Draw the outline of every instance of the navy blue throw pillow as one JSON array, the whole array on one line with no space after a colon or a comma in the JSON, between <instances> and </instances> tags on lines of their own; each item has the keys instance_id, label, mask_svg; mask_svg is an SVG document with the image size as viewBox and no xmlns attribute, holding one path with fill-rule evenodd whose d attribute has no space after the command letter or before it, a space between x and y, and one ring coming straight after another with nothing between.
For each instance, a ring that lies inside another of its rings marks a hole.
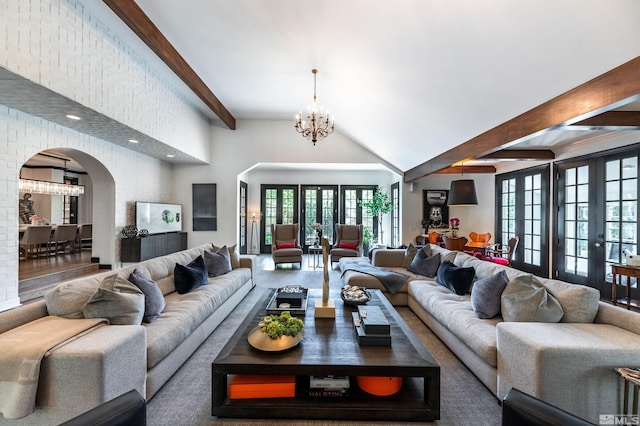
<instances>
[{"instance_id":1,"label":"navy blue throw pillow","mask_svg":"<svg viewBox=\"0 0 640 426\"><path fill-rule=\"evenodd\" d=\"M176 264L174 270L174 282L176 290L179 294L185 294L194 289L208 283L208 273L202 256L199 256L187 265Z\"/></svg>"},{"instance_id":2,"label":"navy blue throw pillow","mask_svg":"<svg viewBox=\"0 0 640 426\"><path fill-rule=\"evenodd\" d=\"M437 273L437 277L436 281L441 285L449 289L459 295L463 295L467 293L471 287L475 273L475 269L472 267L459 267L446 259L440 266Z\"/></svg>"}]
</instances>

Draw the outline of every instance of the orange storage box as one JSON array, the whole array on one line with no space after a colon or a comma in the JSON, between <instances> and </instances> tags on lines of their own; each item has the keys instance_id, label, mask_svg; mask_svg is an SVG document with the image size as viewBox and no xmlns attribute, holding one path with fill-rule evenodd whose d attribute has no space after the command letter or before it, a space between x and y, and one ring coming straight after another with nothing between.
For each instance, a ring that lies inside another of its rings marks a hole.
<instances>
[{"instance_id":1,"label":"orange storage box","mask_svg":"<svg viewBox=\"0 0 640 426\"><path fill-rule=\"evenodd\" d=\"M228 387L229 399L273 398L295 397L295 376L271 375L232 375Z\"/></svg>"}]
</instances>

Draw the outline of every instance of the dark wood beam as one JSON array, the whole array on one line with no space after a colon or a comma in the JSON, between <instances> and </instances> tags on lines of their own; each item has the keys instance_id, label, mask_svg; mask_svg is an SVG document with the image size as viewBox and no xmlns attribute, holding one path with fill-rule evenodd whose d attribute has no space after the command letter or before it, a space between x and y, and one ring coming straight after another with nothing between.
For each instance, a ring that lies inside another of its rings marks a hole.
<instances>
[{"instance_id":1,"label":"dark wood beam","mask_svg":"<svg viewBox=\"0 0 640 426\"><path fill-rule=\"evenodd\" d=\"M523 149L505 149L488 154L478 158L478 159L489 160L507 160L530 161L534 161L551 160L555 159L555 155L553 151L549 150Z\"/></svg>"},{"instance_id":2,"label":"dark wood beam","mask_svg":"<svg viewBox=\"0 0 640 426\"><path fill-rule=\"evenodd\" d=\"M570 125L621 106L629 102L640 99L640 56L605 73L500 125L481 134L405 172L403 181L410 182L464 160L480 157L511 146L557 127Z\"/></svg>"},{"instance_id":3,"label":"dark wood beam","mask_svg":"<svg viewBox=\"0 0 640 426\"><path fill-rule=\"evenodd\" d=\"M636 111L609 111L602 114L580 121L568 126L569 129L576 130L636 130L640 129L640 112Z\"/></svg>"},{"instance_id":4,"label":"dark wood beam","mask_svg":"<svg viewBox=\"0 0 640 426\"><path fill-rule=\"evenodd\" d=\"M229 129L236 130L236 120L226 108L154 24L136 3L132 0L103 0L105 4L115 12L117 16L137 34L169 67L225 124Z\"/></svg>"},{"instance_id":5,"label":"dark wood beam","mask_svg":"<svg viewBox=\"0 0 640 426\"><path fill-rule=\"evenodd\" d=\"M460 175L469 174L495 174L497 169L493 166L486 166L474 165L468 166L464 166L455 166L444 168L434 173L439 174L456 174Z\"/></svg>"}]
</instances>

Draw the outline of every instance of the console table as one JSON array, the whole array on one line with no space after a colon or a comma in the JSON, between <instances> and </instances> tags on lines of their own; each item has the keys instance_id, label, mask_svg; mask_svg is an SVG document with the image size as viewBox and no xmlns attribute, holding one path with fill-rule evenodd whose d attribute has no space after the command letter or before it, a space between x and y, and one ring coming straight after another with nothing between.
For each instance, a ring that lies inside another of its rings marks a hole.
<instances>
[{"instance_id":1,"label":"console table","mask_svg":"<svg viewBox=\"0 0 640 426\"><path fill-rule=\"evenodd\" d=\"M120 240L121 249L120 258L121 262L127 262L136 263L145 260L177 252L187 249L187 232L173 232L171 233L152 234L146 237L124 238Z\"/></svg>"},{"instance_id":2,"label":"console table","mask_svg":"<svg viewBox=\"0 0 640 426\"><path fill-rule=\"evenodd\" d=\"M611 291L613 304L616 305L619 303L626 304L627 309L631 309L631 306L640 307L640 301L631 298L631 285L630 278L633 277L637 280L640 279L640 267L621 264L611 264L612 272L612 287ZM622 298L617 298L617 276L620 275L620 284L624 286L622 276L626 276L626 297Z\"/></svg>"}]
</instances>

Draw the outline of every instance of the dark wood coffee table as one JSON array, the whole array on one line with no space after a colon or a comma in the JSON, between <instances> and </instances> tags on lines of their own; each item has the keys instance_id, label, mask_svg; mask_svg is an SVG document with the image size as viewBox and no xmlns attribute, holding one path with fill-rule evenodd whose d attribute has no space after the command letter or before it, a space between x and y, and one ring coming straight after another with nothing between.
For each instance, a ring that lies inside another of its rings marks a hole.
<instances>
[{"instance_id":1,"label":"dark wood coffee table","mask_svg":"<svg viewBox=\"0 0 640 426\"><path fill-rule=\"evenodd\" d=\"M377 305L382 309L391 324L392 346L359 346L350 314L357 308L343 303L339 296L331 295L336 304L336 319L314 319L315 299L321 298L321 290L310 289L308 307L304 321L304 338L298 346L280 353L265 353L251 347L247 340L248 334L265 314L266 305L275 290L268 290L244 322L212 363L212 415L220 417L258 418L417 421L434 421L440 418L440 367L414 333L380 291L372 289L370 305ZM228 374L267 375L296 375L296 398L230 399L228 396ZM306 396L310 375L340 375L352 377L349 396L339 399L316 399ZM355 376L403 376L403 389L391 396L374 396L358 389Z\"/></svg>"}]
</instances>

